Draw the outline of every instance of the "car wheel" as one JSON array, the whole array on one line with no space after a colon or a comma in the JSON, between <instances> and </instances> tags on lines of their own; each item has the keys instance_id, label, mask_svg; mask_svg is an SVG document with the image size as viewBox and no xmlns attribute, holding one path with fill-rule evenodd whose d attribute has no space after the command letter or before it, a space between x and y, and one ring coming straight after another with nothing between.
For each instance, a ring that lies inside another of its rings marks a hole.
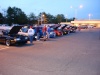
<instances>
[{"instance_id":1,"label":"car wheel","mask_svg":"<svg viewBox=\"0 0 100 75\"><path fill-rule=\"evenodd\" d=\"M10 40L6 40L6 45L8 46L12 45L11 44Z\"/></svg>"}]
</instances>

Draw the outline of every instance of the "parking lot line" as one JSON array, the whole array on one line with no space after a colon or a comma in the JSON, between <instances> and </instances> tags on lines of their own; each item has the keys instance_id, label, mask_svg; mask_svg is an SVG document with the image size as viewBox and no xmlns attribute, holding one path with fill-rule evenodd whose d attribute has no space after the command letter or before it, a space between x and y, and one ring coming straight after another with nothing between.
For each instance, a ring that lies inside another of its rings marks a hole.
<instances>
[{"instance_id":1,"label":"parking lot line","mask_svg":"<svg viewBox=\"0 0 100 75\"><path fill-rule=\"evenodd\" d=\"M6 49L10 47L3 47L5 48L0 48L0 51Z\"/></svg>"}]
</instances>

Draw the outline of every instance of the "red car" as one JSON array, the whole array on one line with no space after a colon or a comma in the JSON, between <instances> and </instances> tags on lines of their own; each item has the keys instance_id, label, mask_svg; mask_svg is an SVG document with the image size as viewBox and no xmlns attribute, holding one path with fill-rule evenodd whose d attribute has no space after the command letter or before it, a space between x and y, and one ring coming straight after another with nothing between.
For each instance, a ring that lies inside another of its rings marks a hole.
<instances>
[{"instance_id":1,"label":"red car","mask_svg":"<svg viewBox=\"0 0 100 75\"><path fill-rule=\"evenodd\" d=\"M55 25L51 27L53 28L55 33L56 33L56 36L60 36L63 35L62 31L57 28L61 26L62 25Z\"/></svg>"}]
</instances>

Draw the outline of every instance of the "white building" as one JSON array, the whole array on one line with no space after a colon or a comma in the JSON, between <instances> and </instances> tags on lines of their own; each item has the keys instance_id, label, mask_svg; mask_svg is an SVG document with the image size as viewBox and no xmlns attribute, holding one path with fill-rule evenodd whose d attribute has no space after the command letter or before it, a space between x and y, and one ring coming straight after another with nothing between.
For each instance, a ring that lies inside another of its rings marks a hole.
<instances>
[{"instance_id":1,"label":"white building","mask_svg":"<svg viewBox=\"0 0 100 75\"><path fill-rule=\"evenodd\" d=\"M69 22L71 23L65 22L61 22L61 24L69 24L77 26L82 25L92 25L98 27L100 27L100 20L76 20L74 21Z\"/></svg>"}]
</instances>

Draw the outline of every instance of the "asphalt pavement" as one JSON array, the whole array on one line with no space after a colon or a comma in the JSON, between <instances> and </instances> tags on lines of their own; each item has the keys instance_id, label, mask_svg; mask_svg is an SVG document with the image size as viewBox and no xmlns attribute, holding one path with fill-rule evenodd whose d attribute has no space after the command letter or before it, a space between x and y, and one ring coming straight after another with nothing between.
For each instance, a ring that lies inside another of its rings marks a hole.
<instances>
[{"instance_id":1,"label":"asphalt pavement","mask_svg":"<svg viewBox=\"0 0 100 75\"><path fill-rule=\"evenodd\" d=\"M16 46L12 46L8 47L3 45L0 45L0 75L100 75L100 28L94 28L92 29L85 29L80 31L76 31L76 33L72 33L68 35L63 36L55 38L52 38L48 41L36 41L32 42L35 43L32 45L28 43L26 45Z\"/></svg>"}]
</instances>

